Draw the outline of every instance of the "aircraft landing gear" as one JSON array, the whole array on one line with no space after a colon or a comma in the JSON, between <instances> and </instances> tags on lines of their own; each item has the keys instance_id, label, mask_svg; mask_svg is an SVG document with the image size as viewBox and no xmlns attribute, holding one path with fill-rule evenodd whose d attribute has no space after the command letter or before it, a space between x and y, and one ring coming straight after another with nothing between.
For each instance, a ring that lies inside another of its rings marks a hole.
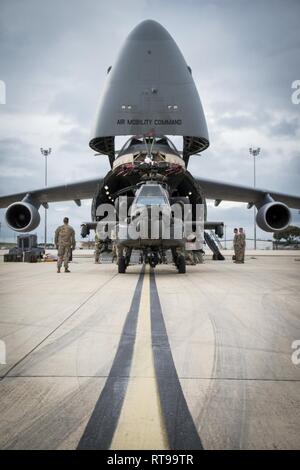
<instances>
[{"instance_id":1,"label":"aircraft landing gear","mask_svg":"<svg viewBox=\"0 0 300 470\"><path fill-rule=\"evenodd\" d=\"M185 272L186 274L186 263L185 256L183 255L178 255L177 264L178 273L184 274Z\"/></svg>"},{"instance_id":2,"label":"aircraft landing gear","mask_svg":"<svg viewBox=\"0 0 300 470\"><path fill-rule=\"evenodd\" d=\"M158 258L158 254L155 252L151 252L150 256L149 257L149 263L152 268L156 268L155 267L158 263L159 259Z\"/></svg>"},{"instance_id":3,"label":"aircraft landing gear","mask_svg":"<svg viewBox=\"0 0 300 470\"><path fill-rule=\"evenodd\" d=\"M126 271L126 266L127 268L125 258L124 256L120 256L118 260L118 273L125 273Z\"/></svg>"},{"instance_id":4,"label":"aircraft landing gear","mask_svg":"<svg viewBox=\"0 0 300 470\"><path fill-rule=\"evenodd\" d=\"M186 263L184 251L183 253L181 249L176 248L174 249L173 247L172 251L173 259L174 263L178 270L178 273L182 274L186 273Z\"/></svg>"},{"instance_id":5,"label":"aircraft landing gear","mask_svg":"<svg viewBox=\"0 0 300 470\"><path fill-rule=\"evenodd\" d=\"M161 259L160 254L158 250L154 250L150 248L148 248L143 251L143 260L144 262L149 264L151 268L155 268L157 264L161 263Z\"/></svg>"},{"instance_id":6,"label":"aircraft landing gear","mask_svg":"<svg viewBox=\"0 0 300 470\"><path fill-rule=\"evenodd\" d=\"M132 250L131 248L127 248L126 250L125 248L125 255L123 249L120 254L119 252L118 261L118 272L121 273L125 273L130 261Z\"/></svg>"}]
</instances>

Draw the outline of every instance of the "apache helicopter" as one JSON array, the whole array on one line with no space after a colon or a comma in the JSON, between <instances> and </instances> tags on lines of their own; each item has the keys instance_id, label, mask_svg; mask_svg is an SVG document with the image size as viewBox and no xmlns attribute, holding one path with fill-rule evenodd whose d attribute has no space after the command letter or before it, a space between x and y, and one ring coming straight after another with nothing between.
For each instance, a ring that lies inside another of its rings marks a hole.
<instances>
[{"instance_id":1,"label":"apache helicopter","mask_svg":"<svg viewBox=\"0 0 300 470\"><path fill-rule=\"evenodd\" d=\"M268 189L256 189L192 176L187 169L191 155L198 155L210 146L206 122L201 103L193 78L191 69L186 63L177 45L165 28L155 21L147 20L139 24L128 36L114 66L109 67L106 86L100 104L95 128L89 145L98 154L108 156L111 169L105 177L98 176L94 179L61 186L51 187L0 197L0 208L7 207L5 218L9 227L18 232L28 232L35 229L40 223L39 209L41 205L47 209L49 202L74 200L79 207L82 199L92 199L91 213L92 222L82 224L83 237L105 219L104 214L98 214L101 206L109 204L113 206L115 216L114 227L119 229L135 220L137 207L146 209L144 219L149 219L149 209L158 208L158 226L163 218L162 212L168 213L172 224L182 225L183 219L174 215L172 208L175 203L183 208L189 203L193 223L192 234L198 222L195 208L200 204L203 208L203 228L214 230L221 238L224 225L220 222L208 222L207 217L206 199L214 199L217 206L223 200L246 202L249 208L257 206L257 225L265 231L272 232L286 228L292 219L289 207L300 209L300 197L277 193ZM130 260L131 250L137 248L142 251L144 261L154 266L163 259L165 250L171 249L174 262L180 272L185 272L184 249L188 235L178 238L174 231L167 240L160 236L154 241L148 232L134 240L127 236L121 236L118 229L114 239L118 249L118 262L119 272L125 272ZM131 136L120 151L115 150L115 136ZM180 153L168 136L181 136L183 145ZM120 217L122 197L126 197L127 207L125 217ZM208 244L212 243L207 233L205 239ZM216 248L215 254L221 256Z\"/></svg>"}]
</instances>

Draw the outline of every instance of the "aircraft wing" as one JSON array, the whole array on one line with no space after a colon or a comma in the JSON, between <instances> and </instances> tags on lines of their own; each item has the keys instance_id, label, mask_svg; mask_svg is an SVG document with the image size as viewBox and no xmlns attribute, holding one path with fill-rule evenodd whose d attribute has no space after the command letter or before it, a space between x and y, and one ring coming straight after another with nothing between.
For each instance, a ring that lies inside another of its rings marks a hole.
<instances>
[{"instance_id":1,"label":"aircraft wing","mask_svg":"<svg viewBox=\"0 0 300 470\"><path fill-rule=\"evenodd\" d=\"M217 201L223 201L221 200L243 202L256 204L260 204L268 193L275 201L279 201L285 204L291 208L300 209L300 196L296 196L292 195L275 192L267 189L255 189L250 187L237 185L206 179L195 177L196 181L204 192L206 198L210 199L214 199Z\"/></svg>"},{"instance_id":2,"label":"aircraft wing","mask_svg":"<svg viewBox=\"0 0 300 470\"><path fill-rule=\"evenodd\" d=\"M96 179L78 182L75 183L46 188L30 191L26 191L5 196L0 196L0 208L4 208L15 202L21 201L23 199L28 195L36 202L40 204L45 204L49 202L72 201L70 200L78 201L82 199L88 199L92 198L98 186L103 183L103 179Z\"/></svg>"}]
</instances>

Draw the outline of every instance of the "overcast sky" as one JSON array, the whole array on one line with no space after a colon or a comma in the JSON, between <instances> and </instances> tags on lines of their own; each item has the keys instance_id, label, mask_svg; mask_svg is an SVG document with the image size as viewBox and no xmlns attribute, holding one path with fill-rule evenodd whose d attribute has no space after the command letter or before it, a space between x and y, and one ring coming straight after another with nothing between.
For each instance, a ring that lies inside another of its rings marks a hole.
<instances>
[{"instance_id":1,"label":"overcast sky","mask_svg":"<svg viewBox=\"0 0 300 470\"><path fill-rule=\"evenodd\" d=\"M300 78L300 0L294 0L227 0L184 0L130 0L124 1L80 0L0 0L0 79L6 83L6 105L0 104L0 195L38 188L44 185L44 163L39 147L53 147L49 162L48 184L52 185L102 176L109 168L106 156L96 157L88 144L100 94L105 82L107 68L114 64L118 51L129 32L140 22L146 19L153 19L161 23L175 39L193 73L206 115L210 139L210 148L199 157L191 157L189 170L196 175L246 185L253 185L253 161L249 155L249 146L260 146L262 150L257 162L257 186L299 195L300 159L300 105L291 103L292 81ZM253 212L246 210L244 204L222 203L219 208L210 208L209 219L225 221L228 233L237 225L243 225L250 236L253 232ZM53 231L64 215L68 215L79 236L80 222L90 219L90 201L84 201L80 209L73 203L50 204L49 216L49 241L53 236ZM3 209L0 213L1 239L12 237L13 232L6 228ZM293 223L300 224L299 215L295 210ZM38 233L42 242L43 219ZM259 236L271 237L258 229Z\"/></svg>"}]
</instances>

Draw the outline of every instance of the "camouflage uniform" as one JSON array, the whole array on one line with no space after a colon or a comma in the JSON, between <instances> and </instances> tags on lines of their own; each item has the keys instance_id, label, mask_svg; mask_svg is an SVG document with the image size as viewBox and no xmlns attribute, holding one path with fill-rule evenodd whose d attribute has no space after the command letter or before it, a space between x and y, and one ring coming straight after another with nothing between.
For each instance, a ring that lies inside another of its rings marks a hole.
<instances>
[{"instance_id":1,"label":"camouflage uniform","mask_svg":"<svg viewBox=\"0 0 300 470\"><path fill-rule=\"evenodd\" d=\"M112 252L112 263L118 260L117 248L116 241L116 228L114 228L111 230L111 234Z\"/></svg>"},{"instance_id":2,"label":"camouflage uniform","mask_svg":"<svg viewBox=\"0 0 300 470\"><path fill-rule=\"evenodd\" d=\"M233 242L235 254L235 262L238 263L242 263L244 262L245 244L245 234L241 233L234 235L234 240Z\"/></svg>"},{"instance_id":3,"label":"camouflage uniform","mask_svg":"<svg viewBox=\"0 0 300 470\"><path fill-rule=\"evenodd\" d=\"M241 262L244 263L245 255L246 240L246 236L244 232L240 232L239 235L240 244L241 256Z\"/></svg>"},{"instance_id":4,"label":"camouflage uniform","mask_svg":"<svg viewBox=\"0 0 300 470\"><path fill-rule=\"evenodd\" d=\"M102 245L102 241L96 231L95 236L95 250L94 254L95 258L95 263L99 263L100 261L100 257Z\"/></svg>"},{"instance_id":5,"label":"camouflage uniform","mask_svg":"<svg viewBox=\"0 0 300 470\"><path fill-rule=\"evenodd\" d=\"M237 261L238 255L239 244L238 239L239 241L239 237L238 233L235 233L234 236L233 242L234 254L234 258L232 258L236 261Z\"/></svg>"},{"instance_id":6,"label":"camouflage uniform","mask_svg":"<svg viewBox=\"0 0 300 470\"><path fill-rule=\"evenodd\" d=\"M74 249L76 244L75 239L75 232L73 228L67 224L63 224L56 229L55 236L55 244L58 250L58 254L57 267L59 272L63 262L64 262L65 271L68 271L68 265L71 254L71 250Z\"/></svg>"}]
</instances>

